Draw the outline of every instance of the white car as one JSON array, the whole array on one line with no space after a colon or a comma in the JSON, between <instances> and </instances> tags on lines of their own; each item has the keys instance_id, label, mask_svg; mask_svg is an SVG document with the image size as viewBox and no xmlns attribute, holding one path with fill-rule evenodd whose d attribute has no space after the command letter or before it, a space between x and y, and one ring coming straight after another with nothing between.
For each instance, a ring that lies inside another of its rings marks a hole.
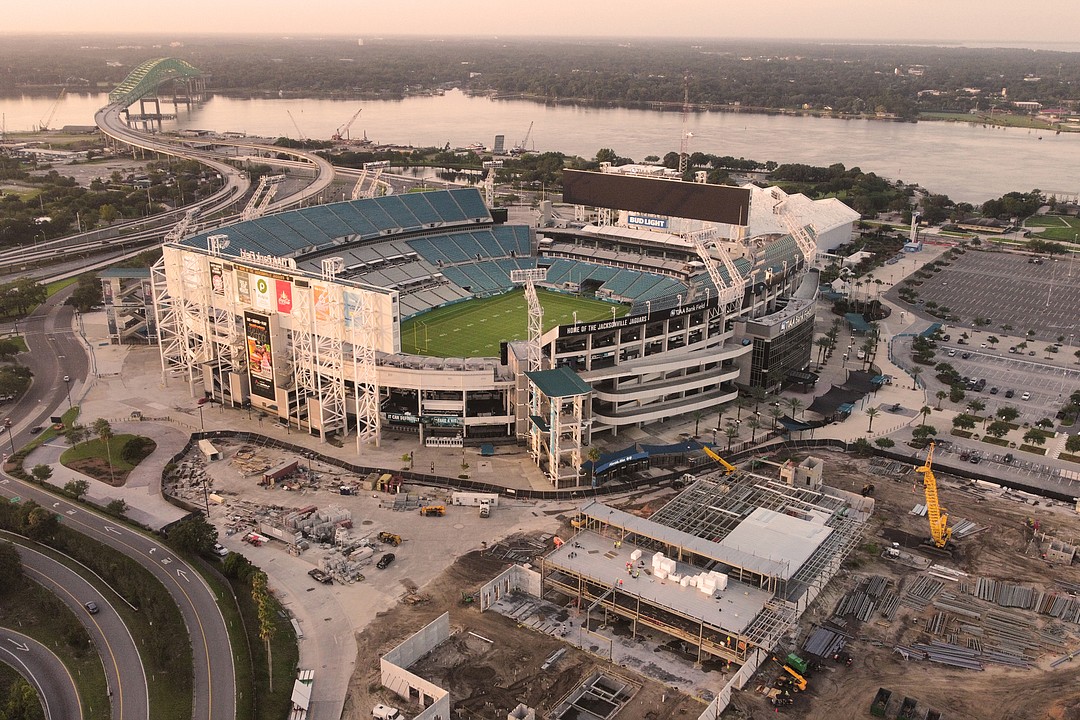
<instances>
[{"instance_id":1,"label":"white car","mask_svg":"<svg viewBox=\"0 0 1080 720\"><path fill-rule=\"evenodd\" d=\"M949 358L950 357L954 357L957 353L956 349L950 349L948 353Z\"/></svg>"},{"instance_id":2,"label":"white car","mask_svg":"<svg viewBox=\"0 0 1080 720\"><path fill-rule=\"evenodd\" d=\"M1031 395L1030 392L1024 392L1021 396L1021 400L1025 401L1030 400Z\"/></svg>"}]
</instances>

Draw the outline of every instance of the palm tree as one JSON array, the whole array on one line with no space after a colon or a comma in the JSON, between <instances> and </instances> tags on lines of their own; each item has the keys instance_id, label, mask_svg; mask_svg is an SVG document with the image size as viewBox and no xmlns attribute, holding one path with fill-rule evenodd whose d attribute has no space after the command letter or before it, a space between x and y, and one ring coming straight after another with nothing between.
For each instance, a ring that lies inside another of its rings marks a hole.
<instances>
[{"instance_id":1,"label":"palm tree","mask_svg":"<svg viewBox=\"0 0 1080 720\"><path fill-rule=\"evenodd\" d=\"M824 362L824 357L826 350L830 348L832 342L826 337L820 337L815 341L815 345L818 347L819 355L818 365L822 365Z\"/></svg>"},{"instance_id":2,"label":"palm tree","mask_svg":"<svg viewBox=\"0 0 1080 720\"><path fill-rule=\"evenodd\" d=\"M750 429L752 434L751 441L752 446L756 441L756 431L762 426L759 419L756 415L749 418L747 424Z\"/></svg>"},{"instance_id":3,"label":"palm tree","mask_svg":"<svg viewBox=\"0 0 1080 720\"><path fill-rule=\"evenodd\" d=\"M875 417L879 414L879 410L876 408L869 408L866 412L869 419L868 430L867 429L868 434L872 432L872 424Z\"/></svg>"},{"instance_id":4,"label":"palm tree","mask_svg":"<svg viewBox=\"0 0 1080 720\"><path fill-rule=\"evenodd\" d=\"M736 421L739 421L741 418L741 410L748 408L749 402L744 396L738 396L735 402L737 409L737 414Z\"/></svg>"},{"instance_id":5,"label":"palm tree","mask_svg":"<svg viewBox=\"0 0 1080 720\"><path fill-rule=\"evenodd\" d=\"M769 413L773 420L772 428L776 430L778 425L777 420L784 415L783 410L779 407L773 407L769 408Z\"/></svg>"},{"instance_id":6,"label":"palm tree","mask_svg":"<svg viewBox=\"0 0 1080 720\"><path fill-rule=\"evenodd\" d=\"M730 424L726 428L725 432L728 442L727 449L730 454L731 450L734 438L738 436L738 427L734 425Z\"/></svg>"},{"instance_id":7,"label":"palm tree","mask_svg":"<svg viewBox=\"0 0 1080 720\"><path fill-rule=\"evenodd\" d=\"M928 406L923 406L920 410L920 414L922 414L923 418L922 424L926 424L927 419L929 414L932 412L932 408ZM938 409L940 410L940 406Z\"/></svg>"},{"instance_id":8,"label":"palm tree","mask_svg":"<svg viewBox=\"0 0 1080 720\"><path fill-rule=\"evenodd\" d=\"M756 386L751 389L751 396L754 402L754 408L755 414L758 414L760 403L765 401L767 394L764 388Z\"/></svg>"},{"instance_id":9,"label":"palm tree","mask_svg":"<svg viewBox=\"0 0 1080 720\"><path fill-rule=\"evenodd\" d=\"M948 397L948 391L940 390L935 393L935 395L938 401L937 410L942 410L941 405L944 399Z\"/></svg>"},{"instance_id":10,"label":"palm tree","mask_svg":"<svg viewBox=\"0 0 1080 720\"><path fill-rule=\"evenodd\" d=\"M695 422L695 426L694 437L697 438L699 434L699 428L700 422L704 416L703 412L699 411L693 411L692 416Z\"/></svg>"},{"instance_id":11,"label":"palm tree","mask_svg":"<svg viewBox=\"0 0 1080 720\"><path fill-rule=\"evenodd\" d=\"M791 417L794 422L796 412L800 410L804 406L801 400L793 397L788 399L787 402L791 410Z\"/></svg>"},{"instance_id":12,"label":"palm tree","mask_svg":"<svg viewBox=\"0 0 1080 720\"><path fill-rule=\"evenodd\" d=\"M918 377L922 371L921 367L916 366L911 369L911 373L913 378L913 385L912 389L914 390L918 388Z\"/></svg>"},{"instance_id":13,"label":"palm tree","mask_svg":"<svg viewBox=\"0 0 1080 720\"><path fill-rule=\"evenodd\" d=\"M114 434L108 421L102 418L99 418L92 423L92 429L101 441L105 443L107 450L107 455L110 471L110 483L114 482L114 476L113 465L111 459L111 450L110 441Z\"/></svg>"}]
</instances>

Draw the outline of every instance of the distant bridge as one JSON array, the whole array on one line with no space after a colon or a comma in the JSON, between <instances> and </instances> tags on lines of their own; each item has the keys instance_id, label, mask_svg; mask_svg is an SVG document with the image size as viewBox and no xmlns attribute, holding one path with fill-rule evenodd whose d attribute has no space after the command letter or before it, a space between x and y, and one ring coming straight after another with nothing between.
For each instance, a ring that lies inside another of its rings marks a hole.
<instances>
[{"instance_id":1,"label":"distant bridge","mask_svg":"<svg viewBox=\"0 0 1080 720\"><path fill-rule=\"evenodd\" d=\"M134 69L109 95L110 104L115 104L125 108L139 100L153 95L159 86L170 80L185 78L191 79L202 78L203 73L192 65L183 60L175 58L158 58L144 62Z\"/></svg>"}]
</instances>

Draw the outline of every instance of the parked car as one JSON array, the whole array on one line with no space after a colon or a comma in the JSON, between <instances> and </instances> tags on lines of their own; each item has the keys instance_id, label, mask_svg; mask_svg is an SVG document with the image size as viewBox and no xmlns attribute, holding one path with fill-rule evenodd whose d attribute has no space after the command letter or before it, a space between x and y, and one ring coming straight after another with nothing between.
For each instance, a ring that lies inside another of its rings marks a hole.
<instances>
[{"instance_id":1,"label":"parked car","mask_svg":"<svg viewBox=\"0 0 1080 720\"><path fill-rule=\"evenodd\" d=\"M1031 398L1030 392L1024 392L1021 396L1021 400L1026 401L1030 400L1030 396Z\"/></svg>"},{"instance_id":2,"label":"parked car","mask_svg":"<svg viewBox=\"0 0 1080 720\"><path fill-rule=\"evenodd\" d=\"M1013 389L1007 389L1004 394L1005 398L1010 398L1014 397L1015 393Z\"/></svg>"},{"instance_id":3,"label":"parked car","mask_svg":"<svg viewBox=\"0 0 1080 720\"><path fill-rule=\"evenodd\" d=\"M978 464L981 459L980 455L977 453L972 453L969 457L969 461L973 464Z\"/></svg>"},{"instance_id":4,"label":"parked car","mask_svg":"<svg viewBox=\"0 0 1080 720\"><path fill-rule=\"evenodd\" d=\"M990 388L989 392L992 396L998 394L999 390L996 386Z\"/></svg>"},{"instance_id":5,"label":"parked car","mask_svg":"<svg viewBox=\"0 0 1080 720\"><path fill-rule=\"evenodd\" d=\"M957 354L957 350L955 349L950 349L948 353L948 357L953 357Z\"/></svg>"},{"instance_id":6,"label":"parked car","mask_svg":"<svg viewBox=\"0 0 1080 720\"><path fill-rule=\"evenodd\" d=\"M964 352L961 356L962 359L969 359L970 357L970 353L968 352Z\"/></svg>"},{"instance_id":7,"label":"parked car","mask_svg":"<svg viewBox=\"0 0 1080 720\"><path fill-rule=\"evenodd\" d=\"M379 569L384 569L390 565L395 559L395 555L392 553L385 553L379 560L375 566Z\"/></svg>"}]
</instances>

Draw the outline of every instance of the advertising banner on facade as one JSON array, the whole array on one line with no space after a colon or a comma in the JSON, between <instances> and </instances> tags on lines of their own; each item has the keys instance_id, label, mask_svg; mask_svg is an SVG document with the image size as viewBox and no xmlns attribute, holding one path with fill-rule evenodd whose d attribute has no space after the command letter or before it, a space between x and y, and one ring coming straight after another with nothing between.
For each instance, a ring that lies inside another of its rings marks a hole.
<instances>
[{"instance_id":1,"label":"advertising banner on facade","mask_svg":"<svg viewBox=\"0 0 1080 720\"><path fill-rule=\"evenodd\" d=\"M275 289L271 280L263 276L251 274L250 290L252 297L252 305L259 310L272 311L276 308Z\"/></svg>"},{"instance_id":2,"label":"advertising banner on facade","mask_svg":"<svg viewBox=\"0 0 1080 720\"><path fill-rule=\"evenodd\" d=\"M244 317L247 346L249 379L252 393L269 400L276 400L273 377L272 343L268 316L245 312Z\"/></svg>"},{"instance_id":3,"label":"advertising banner on facade","mask_svg":"<svg viewBox=\"0 0 1080 720\"><path fill-rule=\"evenodd\" d=\"M246 270L242 270L238 268L235 273L237 288L238 299L242 304L251 305L250 276Z\"/></svg>"},{"instance_id":4,"label":"advertising banner on facade","mask_svg":"<svg viewBox=\"0 0 1080 720\"><path fill-rule=\"evenodd\" d=\"M330 320L330 291L324 286L315 284L312 288L313 294L314 316L317 321L324 322Z\"/></svg>"},{"instance_id":5,"label":"advertising banner on facade","mask_svg":"<svg viewBox=\"0 0 1080 720\"><path fill-rule=\"evenodd\" d=\"M278 279L274 281L276 288L275 294L277 311L282 314L290 314L293 306L292 297L292 283L287 281Z\"/></svg>"},{"instance_id":6,"label":"advertising banner on facade","mask_svg":"<svg viewBox=\"0 0 1080 720\"><path fill-rule=\"evenodd\" d=\"M220 296L224 295L224 286L223 267L221 263L211 262L209 264L210 272L211 286L214 293Z\"/></svg>"}]
</instances>

